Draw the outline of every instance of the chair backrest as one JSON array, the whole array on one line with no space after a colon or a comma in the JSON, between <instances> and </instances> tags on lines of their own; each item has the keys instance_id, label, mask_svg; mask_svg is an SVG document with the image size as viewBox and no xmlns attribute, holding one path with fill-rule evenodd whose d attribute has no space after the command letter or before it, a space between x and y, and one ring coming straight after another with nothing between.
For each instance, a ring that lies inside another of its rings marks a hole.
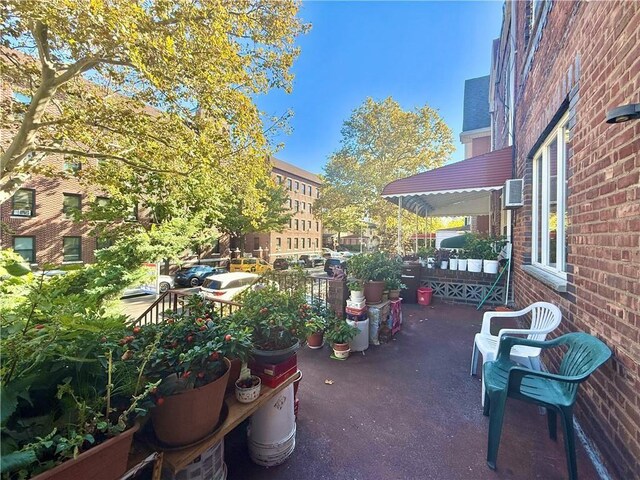
<instances>
[{"instance_id":1,"label":"chair backrest","mask_svg":"<svg viewBox=\"0 0 640 480\"><path fill-rule=\"evenodd\" d=\"M557 306L547 302L536 302L530 306L531 318L531 329L542 330L550 332L557 328L560 324L562 317L561 311ZM533 340L545 340L547 333L543 333L539 334L529 334L527 338Z\"/></svg>"},{"instance_id":2,"label":"chair backrest","mask_svg":"<svg viewBox=\"0 0 640 480\"><path fill-rule=\"evenodd\" d=\"M597 338L583 332L573 332L558 338L559 342L567 346L568 348L562 359L559 370L559 375L570 377L579 377L582 382L600 366L610 358L611 354L611 350L601 341ZM562 383L568 394L575 395L577 389L578 383Z\"/></svg>"}]
</instances>

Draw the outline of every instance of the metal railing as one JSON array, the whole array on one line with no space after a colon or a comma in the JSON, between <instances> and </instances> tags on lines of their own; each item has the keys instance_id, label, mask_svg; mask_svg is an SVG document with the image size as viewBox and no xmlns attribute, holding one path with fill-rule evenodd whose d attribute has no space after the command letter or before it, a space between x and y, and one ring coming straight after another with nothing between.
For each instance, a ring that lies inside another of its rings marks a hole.
<instances>
[{"instance_id":1,"label":"metal railing","mask_svg":"<svg viewBox=\"0 0 640 480\"><path fill-rule=\"evenodd\" d=\"M302 289L306 295L307 302L311 303L317 300L325 302L328 300L329 284L330 277L315 277L307 275L302 275L296 271L278 271L274 270L264 273L263 279L274 282L280 290L286 291L296 289Z\"/></svg>"}]
</instances>

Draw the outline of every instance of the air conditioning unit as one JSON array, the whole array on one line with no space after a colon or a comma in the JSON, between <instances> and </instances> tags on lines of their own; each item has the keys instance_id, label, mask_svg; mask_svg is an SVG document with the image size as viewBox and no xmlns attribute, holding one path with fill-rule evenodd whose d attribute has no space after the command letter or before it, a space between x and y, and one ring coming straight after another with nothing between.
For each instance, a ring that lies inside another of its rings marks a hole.
<instances>
[{"instance_id":1,"label":"air conditioning unit","mask_svg":"<svg viewBox=\"0 0 640 480\"><path fill-rule=\"evenodd\" d=\"M511 209L518 208L523 206L523 179L512 179L506 180L502 195L502 201L504 209Z\"/></svg>"},{"instance_id":2,"label":"air conditioning unit","mask_svg":"<svg viewBox=\"0 0 640 480\"><path fill-rule=\"evenodd\" d=\"M12 213L15 216L31 216L31 210L17 209L19 210L13 210Z\"/></svg>"}]
</instances>

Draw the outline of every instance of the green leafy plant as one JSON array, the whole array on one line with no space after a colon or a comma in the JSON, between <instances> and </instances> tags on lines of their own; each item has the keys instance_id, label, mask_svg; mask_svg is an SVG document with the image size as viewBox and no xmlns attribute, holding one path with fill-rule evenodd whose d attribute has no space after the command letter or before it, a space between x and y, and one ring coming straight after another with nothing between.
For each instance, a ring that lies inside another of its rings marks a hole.
<instances>
[{"instance_id":1,"label":"green leafy plant","mask_svg":"<svg viewBox=\"0 0 640 480\"><path fill-rule=\"evenodd\" d=\"M421 258L429 258L434 257L435 248L430 246L431 247L425 247L423 246L418 248L418 256Z\"/></svg>"},{"instance_id":2,"label":"green leafy plant","mask_svg":"<svg viewBox=\"0 0 640 480\"><path fill-rule=\"evenodd\" d=\"M400 277L402 262L382 252L356 255L350 258L348 264L348 270L352 276L364 282L373 281L383 281L387 278L391 278L395 276Z\"/></svg>"},{"instance_id":3,"label":"green leafy plant","mask_svg":"<svg viewBox=\"0 0 640 480\"><path fill-rule=\"evenodd\" d=\"M405 286L401 281L401 279L396 277L392 277L392 278L385 279L385 289L390 290L400 290L406 288L406 284Z\"/></svg>"},{"instance_id":4,"label":"green leafy plant","mask_svg":"<svg viewBox=\"0 0 640 480\"><path fill-rule=\"evenodd\" d=\"M309 333L306 323L312 315L312 306L305 301L304 290L298 286L285 290L280 290L275 284L267 284L243 292L240 297L243 307L233 315L239 324L249 327L252 332L251 338L255 347L264 350L277 350L289 348L298 341L304 341Z\"/></svg>"},{"instance_id":5,"label":"green leafy plant","mask_svg":"<svg viewBox=\"0 0 640 480\"><path fill-rule=\"evenodd\" d=\"M168 318L162 323L133 327L129 334L121 338L119 343L125 347L123 358L139 366L138 384L145 380L158 383L158 387L152 398L156 403L162 398L188 389L201 387L218 379L226 372L225 358L238 358L246 362L251 346L251 331L245 326L239 325L233 317L218 318L211 304L198 295L193 295L188 298L181 312L168 312Z\"/></svg>"},{"instance_id":6,"label":"green leafy plant","mask_svg":"<svg viewBox=\"0 0 640 480\"><path fill-rule=\"evenodd\" d=\"M363 287L362 282L358 280L354 280L347 283L347 288L351 291L362 291Z\"/></svg>"},{"instance_id":7,"label":"green leafy plant","mask_svg":"<svg viewBox=\"0 0 640 480\"><path fill-rule=\"evenodd\" d=\"M335 344L342 344L347 343L353 339L359 333L359 329L348 324L345 320L333 317L329 322L328 328L325 333L325 336L330 343Z\"/></svg>"},{"instance_id":8,"label":"green leafy plant","mask_svg":"<svg viewBox=\"0 0 640 480\"><path fill-rule=\"evenodd\" d=\"M441 263L446 261L447 262L449 261L451 252L447 249L439 249L435 251L435 265L436 269L441 267Z\"/></svg>"}]
</instances>

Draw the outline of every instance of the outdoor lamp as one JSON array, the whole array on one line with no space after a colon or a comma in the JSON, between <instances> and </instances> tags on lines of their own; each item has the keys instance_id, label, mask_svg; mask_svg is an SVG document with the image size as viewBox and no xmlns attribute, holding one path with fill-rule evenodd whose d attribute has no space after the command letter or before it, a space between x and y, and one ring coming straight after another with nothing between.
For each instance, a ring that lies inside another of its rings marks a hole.
<instances>
[{"instance_id":1,"label":"outdoor lamp","mask_svg":"<svg viewBox=\"0 0 640 480\"><path fill-rule=\"evenodd\" d=\"M630 104L614 108L608 111L606 115L606 123L620 123L625 122L629 120L636 119L640 119L640 103Z\"/></svg>"}]
</instances>

